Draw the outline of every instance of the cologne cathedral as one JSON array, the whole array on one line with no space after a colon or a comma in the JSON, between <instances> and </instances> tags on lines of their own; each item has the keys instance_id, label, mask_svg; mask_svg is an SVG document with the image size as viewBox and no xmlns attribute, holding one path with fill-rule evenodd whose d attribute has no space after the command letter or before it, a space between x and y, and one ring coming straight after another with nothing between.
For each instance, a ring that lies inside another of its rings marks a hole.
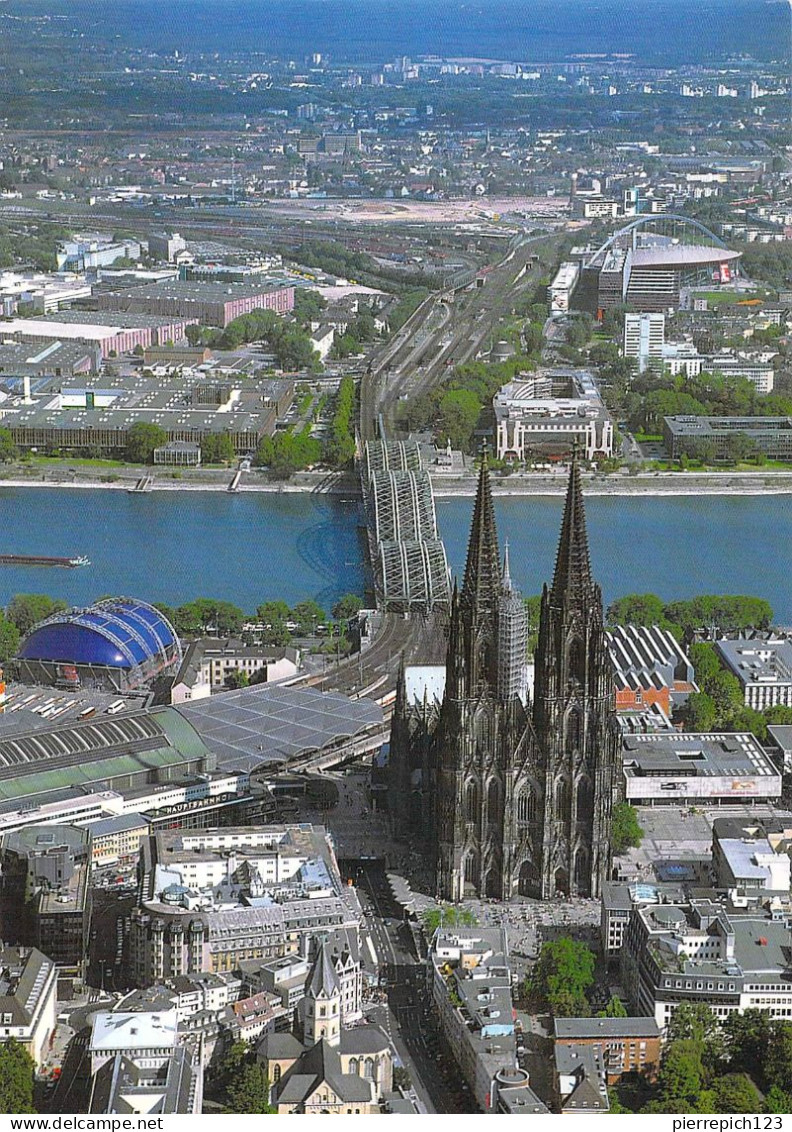
<instances>
[{"instance_id":1,"label":"cologne cathedral","mask_svg":"<svg viewBox=\"0 0 792 1132\"><path fill-rule=\"evenodd\" d=\"M544 585L530 702L525 690L527 626L524 605L509 576L508 551L501 565L487 461L483 458L462 587L452 595L444 679L426 679L427 667L401 669L394 712L389 762L389 804L396 834L424 846L434 861L437 897L455 902L469 895L506 899L518 894L550 899L557 895L599 896L610 869L609 835L612 805L619 787L620 738L615 716L615 697L605 645L601 591L591 577L579 462L573 455L554 576L550 587Z\"/></svg>"}]
</instances>

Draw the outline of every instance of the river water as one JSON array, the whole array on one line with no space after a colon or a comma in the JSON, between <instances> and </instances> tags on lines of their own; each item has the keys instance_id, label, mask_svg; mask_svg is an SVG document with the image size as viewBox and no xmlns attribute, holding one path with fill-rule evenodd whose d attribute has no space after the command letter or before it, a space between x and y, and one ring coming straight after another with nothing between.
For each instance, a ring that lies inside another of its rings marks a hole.
<instances>
[{"instance_id":1,"label":"river water","mask_svg":"<svg viewBox=\"0 0 792 1132\"><path fill-rule=\"evenodd\" d=\"M92 566L74 569L0 567L0 604L17 592L45 592L71 603L88 603L103 595L124 594L175 605L198 596L227 599L250 613L262 601L281 597L290 604L311 596L328 609L344 592L365 592L364 550L359 506L336 497L297 494L196 492L132 495L116 490L1 488L0 493L0 552L88 556ZM792 496L626 497L591 497L586 504L592 563L606 602L628 592L654 592L669 600L706 592L747 593L768 599L779 621L792 624ZM501 545L509 538L513 577L525 595L536 593L552 574L563 505L562 498L511 497L495 500ZM464 565L473 499L469 497L437 500L438 522L452 569L460 574Z\"/></svg>"}]
</instances>

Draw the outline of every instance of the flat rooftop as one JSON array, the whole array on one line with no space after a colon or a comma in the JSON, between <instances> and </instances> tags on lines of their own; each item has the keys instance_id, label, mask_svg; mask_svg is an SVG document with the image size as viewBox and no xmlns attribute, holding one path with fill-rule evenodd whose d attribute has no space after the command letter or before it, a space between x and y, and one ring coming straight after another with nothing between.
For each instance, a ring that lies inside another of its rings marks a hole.
<instances>
[{"instance_id":1,"label":"flat rooftop","mask_svg":"<svg viewBox=\"0 0 792 1132\"><path fill-rule=\"evenodd\" d=\"M751 733L715 733L695 734L657 732L650 734L630 734L623 737L623 758L625 773L629 776L659 776L684 774L693 777L737 777L746 775L751 777L776 776L780 773Z\"/></svg>"},{"instance_id":2,"label":"flat rooftop","mask_svg":"<svg viewBox=\"0 0 792 1132\"><path fill-rule=\"evenodd\" d=\"M743 684L764 684L768 685L792 682L792 643L786 640L774 640L718 640L715 647L722 659Z\"/></svg>"},{"instance_id":3,"label":"flat rooftop","mask_svg":"<svg viewBox=\"0 0 792 1132\"><path fill-rule=\"evenodd\" d=\"M221 302L232 301L236 299L252 297L282 289L279 285L270 283L264 280L255 283L241 282L227 282L166 280L142 286L123 289L103 294L103 301L109 301L108 296L120 301L147 299L180 299L196 301Z\"/></svg>"}]
</instances>

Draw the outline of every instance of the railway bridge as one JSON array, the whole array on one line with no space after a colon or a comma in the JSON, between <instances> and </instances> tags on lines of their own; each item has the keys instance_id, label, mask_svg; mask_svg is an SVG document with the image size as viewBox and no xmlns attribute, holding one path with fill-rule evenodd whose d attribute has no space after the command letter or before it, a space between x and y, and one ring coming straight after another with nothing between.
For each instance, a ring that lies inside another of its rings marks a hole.
<instances>
[{"instance_id":1,"label":"railway bridge","mask_svg":"<svg viewBox=\"0 0 792 1132\"><path fill-rule=\"evenodd\" d=\"M415 440L389 441L379 439L366 442L360 469L378 607L383 611L402 613L428 613L449 600L449 574L444 545L438 535L431 479L423 464L419 447Z\"/></svg>"}]
</instances>

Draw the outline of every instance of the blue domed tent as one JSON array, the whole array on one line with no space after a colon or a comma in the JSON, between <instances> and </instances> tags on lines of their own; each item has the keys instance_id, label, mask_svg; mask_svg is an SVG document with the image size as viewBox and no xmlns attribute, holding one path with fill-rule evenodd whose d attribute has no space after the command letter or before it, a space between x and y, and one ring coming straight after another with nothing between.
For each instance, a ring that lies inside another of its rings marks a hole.
<instances>
[{"instance_id":1,"label":"blue domed tent","mask_svg":"<svg viewBox=\"0 0 792 1132\"><path fill-rule=\"evenodd\" d=\"M119 691L142 687L153 678L181 661L181 647L174 629L164 614L149 604L136 599L123 597L103 600L88 608L74 608L59 612L35 626L22 642L15 659L19 677L24 681L62 686L85 686Z\"/></svg>"}]
</instances>

